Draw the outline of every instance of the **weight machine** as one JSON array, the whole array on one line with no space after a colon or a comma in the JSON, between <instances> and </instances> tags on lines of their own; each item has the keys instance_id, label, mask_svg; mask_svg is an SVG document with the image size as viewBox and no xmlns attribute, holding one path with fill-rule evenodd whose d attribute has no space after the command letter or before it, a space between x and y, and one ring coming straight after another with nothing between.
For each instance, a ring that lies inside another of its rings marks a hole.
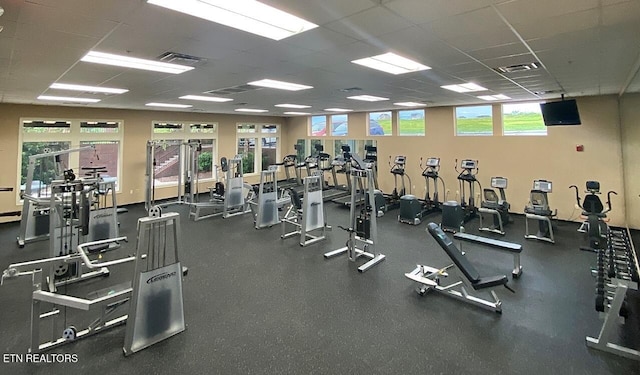
<instances>
[{"instance_id":1,"label":"weight machine","mask_svg":"<svg viewBox=\"0 0 640 375\"><path fill-rule=\"evenodd\" d=\"M504 226L512 221L509 214L510 204L506 201L505 189L507 188L508 182L507 178L499 177L491 177L491 188L485 188L483 191L484 200L482 201L481 206L478 210L479 214L479 231L487 231L503 235L505 235ZM493 219L493 225L486 227L483 223L483 214L491 215ZM498 189L499 195L495 192L494 188Z\"/></svg>"},{"instance_id":2,"label":"weight machine","mask_svg":"<svg viewBox=\"0 0 640 375\"><path fill-rule=\"evenodd\" d=\"M277 175L277 165L270 165L267 170L261 171L261 175L257 198L254 194L253 199L247 200L254 217L254 224L256 229L266 228L280 223L279 210L290 202L289 191L285 189L281 190L278 189Z\"/></svg>"},{"instance_id":3,"label":"weight machine","mask_svg":"<svg viewBox=\"0 0 640 375\"><path fill-rule=\"evenodd\" d=\"M63 162L63 156L78 152L94 149L92 145L68 150L54 151L47 150L43 153L29 156L25 188L25 190L21 195L23 202L22 212L19 233L17 240L18 245L21 249L28 243L49 239L49 198L50 192L49 184L38 178L37 182L33 179L36 177L42 178L48 168L53 168L54 179L61 179L64 171L68 169ZM40 176L36 176L37 172Z\"/></svg>"},{"instance_id":4,"label":"weight machine","mask_svg":"<svg viewBox=\"0 0 640 375\"><path fill-rule=\"evenodd\" d=\"M371 260L357 268L359 272L364 272L385 259L385 255L378 253L375 245L377 240L376 204L374 194L374 186L373 173L371 169L366 168L365 162L357 154L352 155L353 163L350 172L353 187L360 185L365 193L365 203L360 209L356 205L356 190L352 189L351 195L350 218L350 224L349 228L339 227L349 233L349 237L345 247L323 254L326 260L346 252L350 261L355 262L357 258L364 257Z\"/></svg>"},{"instance_id":5,"label":"weight machine","mask_svg":"<svg viewBox=\"0 0 640 375\"><path fill-rule=\"evenodd\" d=\"M81 244L67 254L33 261L12 264L3 271L0 284L4 285L5 281L23 276L30 276L32 280L30 345L29 353L39 353L90 336L127 323L124 349L125 355L131 354L184 330L183 306L181 281L183 274L178 258L179 232L179 213L160 214L159 206L150 210L151 217L138 220L138 244L135 256L117 258L106 261L102 260L104 253L115 248L109 244L125 241L126 237L113 238ZM88 293L87 297L78 297L58 284L50 282L55 276L47 271L67 266L75 265L98 271L135 261L134 283L126 282ZM71 319L81 322L87 321L85 314L91 314L95 316L84 330L68 323ZM43 342L41 335L51 331L51 338ZM125 313L124 308L130 300L129 313ZM43 329L43 323L50 323L50 329ZM102 248L97 254L91 249ZM46 305L48 311L42 312ZM169 237L170 230L174 236Z\"/></svg>"},{"instance_id":6,"label":"weight machine","mask_svg":"<svg viewBox=\"0 0 640 375\"><path fill-rule=\"evenodd\" d=\"M326 214L323 203L321 176L319 175L305 177L304 182L304 200L301 199L294 189L289 189L291 204L281 222L281 226L282 230L281 239L288 238L294 236L299 236L299 242L300 246L306 246L325 239L327 230L331 230L326 221ZM287 226L295 228L292 232L287 232ZM320 231L319 235L313 233Z\"/></svg>"},{"instance_id":7,"label":"weight machine","mask_svg":"<svg viewBox=\"0 0 640 375\"><path fill-rule=\"evenodd\" d=\"M552 193L552 182L547 180L534 180L532 189L530 192L530 199L524 210L525 214L525 239L535 239L551 243L555 243L552 223L551 219L557 215L557 210L553 211L549 208L548 193ZM538 220L538 232L535 234L529 233L529 220Z\"/></svg>"}]
</instances>

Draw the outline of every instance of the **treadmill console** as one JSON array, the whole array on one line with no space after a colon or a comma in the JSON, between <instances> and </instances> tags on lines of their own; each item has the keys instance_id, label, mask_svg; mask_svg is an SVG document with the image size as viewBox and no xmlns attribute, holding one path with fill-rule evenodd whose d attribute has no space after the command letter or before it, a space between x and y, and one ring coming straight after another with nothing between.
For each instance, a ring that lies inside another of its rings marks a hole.
<instances>
[{"instance_id":1,"label":"treadmill console","mask_svg":"<svg viewBox=\"0 0 640 375\"><path fill-rule=\"evenodd\" d=\"M491 180L491 187L494 188L499 188L506 189L507 187L508 182L507 178L499 177L492 177Z\"/></svg>"},{"instance_id":2,"label":"treadmill console","mask_svg":"<svg viewBox=\"0 0 640 375\"><path fill-rule=\"evenodd\" d=\"M469 170L476 169L477 163L477 161L475 160L466 159L461 161L461 168L464 169Z\"/></svg>"},{"instance_id":3,"label":"treadmill console","mask_svg":"<svg viewBox=\"0 0 640 375\"><path fill-rule=\"evenodd\" d=\"M438 158L428 158L427 161L426 165L429 167L438 167L439 165L440 159Z\"/></svg>"},{"instance_id":4,"label":"treadmill console","mask_svg":"<svg viewBox=\"0 0 640 375\"><path fill-rule=\"evenodd\" d=\"M395 159L394 163L401 166L405 165L406 159L406 157L404 156L396 156Z\"/></svg>"},{"instance_id":5,"label":"treadmill console","mask_svg":"<svg viewBox=\"0 0 640 375\"><path fill-rule=\"evenodd\" d=\"M533 190L539 190L543 192L551 193L552 191L552 183L551 181L543 180L534 180L533 186Z\"/></svg>"}]
</instances>

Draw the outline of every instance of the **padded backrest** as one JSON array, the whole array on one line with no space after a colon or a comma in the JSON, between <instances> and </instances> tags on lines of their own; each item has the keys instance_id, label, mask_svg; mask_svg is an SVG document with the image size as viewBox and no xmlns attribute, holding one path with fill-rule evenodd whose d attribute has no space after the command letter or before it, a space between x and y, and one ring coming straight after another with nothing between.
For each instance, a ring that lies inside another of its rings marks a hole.
<instances>
[{"instance_id":1,"label":"padded backrest","mask_svg":"<svg viewBox=\"0 0 640 375\"><path fill-rule=\"evenodd\" d=\"M429 232L451 259L457 267L458 267L468 280L474 283L480 280L480 275L470 262L463 256L459 249L454 245L452 241L436 223L429 223L427 227Z\"/></svg>"},{"instance_id":2,"label":"padded backrest","mask_svg":"<svg viewBox=\"0 0 640 375\"><path fill-rule=\"evenodd\" d=\"M496 193L493 189L485 188L483 192L485 202L495 203L498 203L499 199L498 195Z\"/></svg>"},{"instance_id":3,"label":"padded backrest","mask_svg":"<svg viewBox=\"0 0 640 375\"><path fill-rule=\"evenodd\" d=\"M302 202L299 195L294 189L290 188L286 190L288 190L290 195L291 203L294 207L298 210L302 209Z\"/></svg>"},{"instance_id":4,"label":"padded backrest","mask_svg":"<svg viewBox=\"0 0 640 375\"><path fill-rule=\"evenodd\" d=\"M228 162L226 157L222 157L220 163L221 170L224 172L227 172L228 170Z\"/></svg>"},{"instance_id":5,"label":"padded backrest","mask_svg":"<svg viewBox=\"0 0 640 375\"><path fill-rule=\"evenodd\" d=\"M597 195L593 194L587 194L584 199L583 203L583 207L586 212L591 213L601 213L604 209L604 207L600 199Z\"/></svg>"}]
</instances>

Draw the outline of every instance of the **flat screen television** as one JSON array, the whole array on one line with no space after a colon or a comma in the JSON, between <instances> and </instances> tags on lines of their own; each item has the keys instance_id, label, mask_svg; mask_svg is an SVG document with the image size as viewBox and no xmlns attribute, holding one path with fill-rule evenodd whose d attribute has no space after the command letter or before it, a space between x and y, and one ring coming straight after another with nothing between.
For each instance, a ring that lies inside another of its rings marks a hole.
<instances>
[{"instance_id":1,"label":"flat screen television","mask_svg":"<svg viewBox=\"0 0 640 375\"><path fill-rule=\"evenodd\" d=\"M541 103L540 106L545 125L547 126L564 125L580 125L581 122L575 98L570 100L565 100L553 102Z\"/></svg>"}]
</instances>

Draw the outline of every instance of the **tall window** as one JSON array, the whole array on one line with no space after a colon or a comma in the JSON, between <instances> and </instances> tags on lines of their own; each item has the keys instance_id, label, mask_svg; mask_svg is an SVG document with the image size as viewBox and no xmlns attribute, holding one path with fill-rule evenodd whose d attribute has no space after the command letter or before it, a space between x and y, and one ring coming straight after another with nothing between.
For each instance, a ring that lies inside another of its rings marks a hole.
<instances>
[{"instance_id":1,"label":"tall window","mask_svg":"<svg viewBox=\"0 0 640 375\"><path fill-rule=\"evenodd\" d=\"M327 116L312 116L311 118L310 131L310 135L313 136L326 136L327 134Z\"/></svg>"},{"instance_id":2,"label":"tall window","mask_svg":"<svg viewBox=\"0 0 640 375\"><path fill-rule=\"evenodd\" d=\"M181 169L180 160L180 154L181 144L191 140L200 142L202 148L197 157L197 171L199 180L214 179L213 169L216 164L216 151L217 123L162 122L156 121L153 124L153 130L152 139L158 141L154 147L155 164L154 169L155 183L159 185L171 185L177 183L179 174Z\"/></svg>"},{"instance_id":3,"label":"tall window","mask_svg":"<svg viewBox=\"0 0 640 375\"><path fill-rule=\"evenodd\" d=\"M456 135L461 136L478 136L493 135L492 106L488 105L489 106L473 106L457 107L455 108L456 118Z\"/></svg>"},{"instance_id":4,"label":"tall window","mask_svg":"<svg viewBox=\"0 0 640 375\"><path fill-rule=\"evenodd\" d=\"M280 126L275 124L259 124L239 123L237 126L237 154L242 155L243 167L243 174L254 173L261 170L267 170L269 166L279 162L279 156Z\"/></svg>"},{"instance_id":5,"label":"tall window","mask_svg":"<svg viewBox=\"0 0 640 375\"><path fill-rule=\"evenodd\" d=\"M338 115L331 115L331 136L348 136L348 115L344 114Z\"/></svg>"},{"instance_id":6,"label":"tall window","mask_svg":"<svg viewBox=\"0 0 640 375\"><path fill-rule=\"evenodd\" d=\"M398 134L401 136L425 136L425 109L415 109L413 110L398 110Z\"/></svg>"},{"instance_id":7,"label":"tall window","mask_svg":"<svg viewBox=\"0 0 640 375\"><path fill-rule=\"evenodd\" d=\"M547 129L544 123L540 108L540 104L537 102L532 103L527 103L505 104L502 105L503 115L503 135L521 135L525 136L530 135L547 135Z\"/></svg>"},{"instance_id":8,"label":"tall window","mask_svg":"<svg viewBox=\"0 0 640 375\"><path fill-rule=\"evenodd\" d=\"M383 112L370 112L368 115L368 121L367 134L371 136L392 135L392 111L385 111Z\"/></svg>"},{"instance_id":9,"label":"tall window","mask_svg":"<svg viewBox=\"0 0 640 375\"><path fill-rule=\"evenodd\" d=\"M116 182L116 187L119 192L121 184L119 180L121 168L121 144L123 133L123 122L119 120L70 120L48 119L21 119L20 146L19 172L20 190L25 191L29 156L45 153L73 149L92 145L91 149L61 155L61 157L41 158L35 169L31 189L33 194L48 195L48 187L53 179L60 179L60 171L66 169L73 169L76 176L83 176L85 171L82 167L103 167L107 170L101 174L104 179Z\"/></svg>"}]
</instances>

